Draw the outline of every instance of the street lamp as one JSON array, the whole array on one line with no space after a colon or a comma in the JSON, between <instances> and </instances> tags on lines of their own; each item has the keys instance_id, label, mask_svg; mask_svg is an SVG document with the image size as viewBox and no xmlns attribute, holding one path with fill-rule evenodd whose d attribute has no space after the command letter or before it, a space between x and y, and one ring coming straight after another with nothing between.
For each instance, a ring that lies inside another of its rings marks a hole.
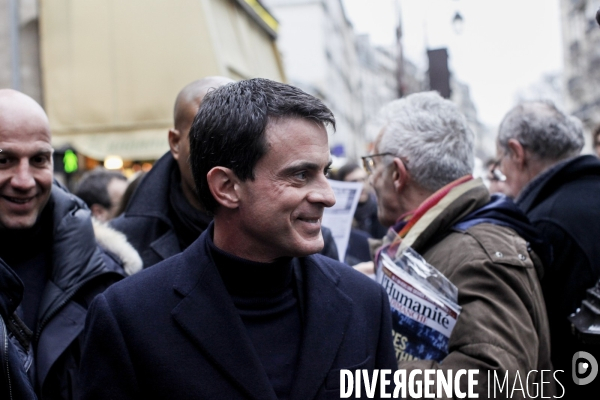
<instances>
[{"instance_id":1,"label":"street lamp","mask_svg":"<svg viewBox=\"0 0 600 400\"><path fill-rule=\"evenodd\" d=\"M462 16L459 11L456 11L456 12L452 20L452 23L455 33L460 34L462 33L464 26L464 20Z\"/></svg>"}]
</instances>

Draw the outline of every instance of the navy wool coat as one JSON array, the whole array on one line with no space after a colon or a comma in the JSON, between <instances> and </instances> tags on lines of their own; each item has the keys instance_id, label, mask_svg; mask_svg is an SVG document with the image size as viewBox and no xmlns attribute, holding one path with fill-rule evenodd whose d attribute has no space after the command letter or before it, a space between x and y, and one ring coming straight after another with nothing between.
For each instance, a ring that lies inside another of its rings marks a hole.
<instances>
[{"instance_id":1,"label":"navy wool coat","mask_svg":"<svg viewBox=\"0 0 600 400\"><path fill-rule=\"evenodd\" d=\"M87 337L82 357L80 385L83 399L250 399L263 400L276 399L273 389L207 248L208 229L185 251L114 285L94 300L86 321ZM390 309L387 296L381 286L345 265L319 254L300 259L304 292L304 325L296 375L291 394L291 400L332 399L340 397L340 369L389 369L393 371L397 368L392 346Z\"/></svg>"}]
</instances>

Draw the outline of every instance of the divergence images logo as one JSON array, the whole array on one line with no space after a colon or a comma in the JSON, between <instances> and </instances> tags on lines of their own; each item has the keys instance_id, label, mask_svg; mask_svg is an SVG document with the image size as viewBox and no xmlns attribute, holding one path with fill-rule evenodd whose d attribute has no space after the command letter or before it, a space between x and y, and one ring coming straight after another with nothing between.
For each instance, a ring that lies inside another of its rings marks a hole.
<instances>
[{"instance_id":1,"label":"divergence images logo","mask_svg":"<svg viewBox=\"0 0 600 400\"><path fill-rule=\"evenodd\" d=\"M586 385L592 382L596 377L598 373L598 362L590 353L583 351L579 351L574 354L572 360L572 378L575 384L580 385Z\"/></svg>"}]
</instances>

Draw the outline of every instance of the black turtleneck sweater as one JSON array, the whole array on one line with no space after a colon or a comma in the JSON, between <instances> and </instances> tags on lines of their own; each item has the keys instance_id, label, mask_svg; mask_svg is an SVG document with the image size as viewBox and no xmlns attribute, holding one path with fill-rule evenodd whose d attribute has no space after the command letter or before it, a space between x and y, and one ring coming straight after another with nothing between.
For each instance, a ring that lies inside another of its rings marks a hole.
<instances>
[{"instance_id":1,"label":"black turtleneck sweater","mask_svg":"<svg viewBox=\"0 0 600 400\"><path fill-rule=\"evenodd\" d=\"M24 286L23 298L17 312L19 316L31 330L35 331L37 323L37 314L44 288L49 278L51 269L52 223L52 213L53 205L50 200L33 227L28 229L18 230L13 229L7 230L0 230L0 257L12 268L22 281Z\"/></svg>"},{"instance_id":2,"label":"black turtleneck sweater","mask_svg":"<svg viewBox=\"0 0 600 400\"><path fill-rule=\"evenodd\" d=\"M227 290L231 297L276 394L279 399L289 399L300 349L302 329L302 312L300 291L295 276L295 268L291 258L284 258L271 263L262 263L246 260L220 250L213 244L211 231L208 247Z\"/></svg>"}]
</instances>

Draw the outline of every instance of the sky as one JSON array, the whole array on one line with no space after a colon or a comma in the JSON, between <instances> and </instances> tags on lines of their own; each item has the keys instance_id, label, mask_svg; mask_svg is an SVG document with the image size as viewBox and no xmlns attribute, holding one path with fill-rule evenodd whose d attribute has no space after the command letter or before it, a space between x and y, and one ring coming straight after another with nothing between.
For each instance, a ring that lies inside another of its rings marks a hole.
<instances>
[{"instance_id":1,"label":"sky","mask_svg":"<svg viewBox=\"0 0 600 400\"><path fill-rule=\"evenodd\" d=\"M497 126L506 112L516 104L517 94L540 81L544 74L562 72L562 39L560 27L559 0L342 0L347 14L357 33L369 33L372 43L379 45L392 45L395 40L395 29L400 13L402 23L404 55L423 69L427 70L426 49L448 47L450 70L456 78L470 86L471 95L477 109L480 121L492 127ZM464 20L462 33L457 34L453 28L452 20L457 10Z\"/></svg>"}]
</instances>

